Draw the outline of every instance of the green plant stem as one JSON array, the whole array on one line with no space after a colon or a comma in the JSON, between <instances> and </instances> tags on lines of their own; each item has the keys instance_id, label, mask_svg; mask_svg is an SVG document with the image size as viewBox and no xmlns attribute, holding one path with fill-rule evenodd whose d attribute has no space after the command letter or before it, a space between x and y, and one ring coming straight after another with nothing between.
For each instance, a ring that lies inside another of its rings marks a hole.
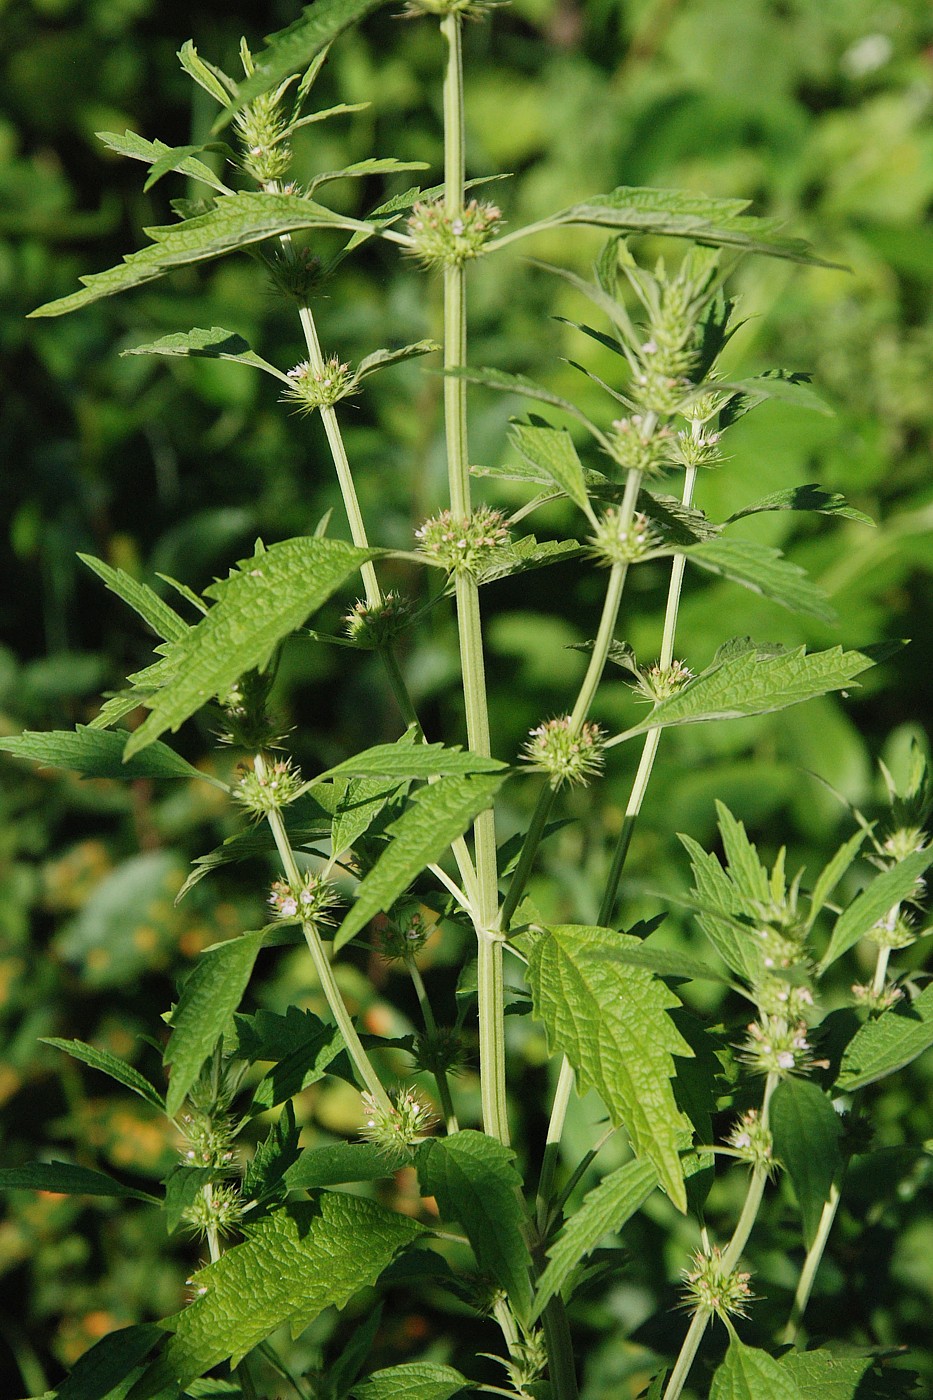
<instances>
[{"instance_id":1,"label":"green plant stem","mask_svg":"<svg viewBox=\"0 0 933 1400\"><path fill-rule=\"evenodd\" d=\"M841 1199L842 1173L833 1181L828 1198L823 1207L816 1234L804 1261L794 1298L791 1313L781 1338L782 1342L792 1344L796 1343L803 1318Z\"/></svg>"},{"instance_id":2,"label":"green plant stem","mask_svg":"<svg viewBox=\"0 0 933 1400\"><path fill-rule=\"evenodd\" d=\"M509 1141L505 1072L504 1003L501 939L494 930L498 905L498 886L494 811L487 808L474 822L476 897L473 911L478 943L478 991L481 1094L484 1130L504 1143ZM491 755L478 585L470 573L459 571L455 583L457 617L468 746L483 757ZM453 218L461 212L465 177L462 51L462 16L457 12L446 14L439 24L448 48L444 84L444 201L446 214ZM454 516L463 517L470 513L471 499L467 448L466 383L449 374L444 380L444 406L450 504ZM457 369L466 364L467 328L464 269L460 263L451 263L444 267L444 369Z\"/></svg>"},{"instance_id":3,"label":"green plant stem","mask_svg":"<svg viewBox=\"0 0 933 1400\"><path fill-rule=\"evenodd\" d=\"M406 962L419 1002L426 1030L430 1037L437 1037L437 1025L421 972L413 958L408 958ZM448 1077L445 1068L439 1068L433 1072L444 1115L446 1127L448 1134L459 1131L459 1125L453 1105Z\"/></svg>"},{"instance_id":4,"label":"green plant stem","mask_svg":"<svg viewBox=\"0 0 933 1400\"><path fill-rule=\"evenodd\" d=\"M391 1102L362 1045L335 979L326 951L316 927L309 920L302 920L302 928L323 993L336 1023L342 1034L350 1057L360 1081L382 1111L391 1115L393 1108ZM266 816L275 841L287 880L296 888L301 885L301 876L280 810L274 808ZM254 758L254 767L258 777L263 778L266 771L264 755L257 753Z\"/></svg>"},{"instance_id":5,"label":"green plant stem","mask_svg":"<svg viewBox=\"0 0 933 1400\"><path fill-rule=\"evenodd\" d=\"M758 1214L768 1178L767 1166L756 1165L752 1171L741 1213L730 1240L722 1254L721 1264L725 1272L732 1272L737 1266ZM714 1314L708 1310L701 1308L694 1315L674 1367L661 1400L679 1400L707 1325ZM770 1101L779 1080L775 1074L769 1074L765 1084L761 1113L762 1128L768 1127Z\"/></svg>"}]
</instances>

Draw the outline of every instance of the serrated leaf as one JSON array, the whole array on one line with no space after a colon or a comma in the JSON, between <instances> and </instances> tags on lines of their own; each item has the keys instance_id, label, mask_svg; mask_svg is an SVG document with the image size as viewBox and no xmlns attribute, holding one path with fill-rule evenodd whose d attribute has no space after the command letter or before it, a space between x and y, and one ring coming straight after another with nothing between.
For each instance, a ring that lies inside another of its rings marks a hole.
<instances>
[{"instance_id":1,"label":"serrated leaf","mask_svg":"<svg viewBox=\"0 0 933 1400\"><path fill-rule=\"evenodd\" d=\"M126 256L120 264L103 272L83 276L84 289L48 303L29 313L32 318L64 315L109 295L113 295L158 279L178 267L204 262L286 232L317 227L369 230L362 222L333 212L299 196L250 192L227 195L207 212L174 224L152 227L144 230L154 242L142 249Z\"/></svg>"},{"instance_id":2,"label":"serrated leaf","mask_svg":"<svg viewBox=\"0 0 933 1400\"><path fill-rule=\"evenodd\" d=\"M813 1244L824 1207L843 1161L840 1147L841 1123L829 1097L812 1081L790 1076L779 1084L771 1100L770 1118L775 1154L787 1170L800 1206L806 1248Z\"/></svg>"},{"instance_id":3,"label":"serrated leaf","mask_svg":"<svg viewBox=\"0 0 933 1400\"><path fill-rule=\"evenodd\" d=\"M775 222L745 215L739 211L746 206L745 202L713 200L684 191L658 190L623 186L606 195L592 197L546 218L497 238L494 246L500 247L536 232L564 225L580 224L614 229L621 232L671 236L688 239L705 246L725 247L745 252L754 252L819 266L839 267L811 254L809 245L802 239L775 236Z\"/></svg>"},{"instance_id":4,"label":"serrated leaf","mask_svg":"<svg viewBox=\"0 0 933 1400\"><path fill-rule=\"evenodd\" d=\"M917 882L933 861L933 847L911 853L892 868L875 877L838 918L833 930L829 945L819 964L822 971L850 948L898 904L916 892Z\"/></svg>"},{"instance_id":5,"label":"serrated leaf","mask_svg":"<svg viewBox=\"0 0 933 1400\"><path fill-rule=\"evenodd\" d=\"M757 513L783 511L808 511L830 515L835 515L873 525L871 517L849 505L844 496L838 493L825 491L816 484L811 483L775 492L763 497L734 513L727 520L727 524Z\"/></svg>"},{"instance_id":6,"label":"serrated leaf","mask_svg":"<svg viewBox=\"0 0 933 1400\"><path fill-rule=\"evenodd\" d=\"M253 352L244 338L221 327L214 326L208 329L196 328L190 331L169 334L156 341L131 348L122 352L124 356L143 355L221 359L260 369L289 386L292 382L287 375Z\"/></svg>"},{"instance_id":7,"label":"serrated leaf","mask_svg":"<svg viewBox=\"0 0 933 1400\"><path fill-rule=\"evenodd\" d=\"M808 654L803 647L776 651L752 646L747 650L719 657L680 692L655 706L646 719L608 742L610 746L643 733L652 728L722 719L739 718L775 711L854 684L855 678L876 661L867 650L846 652L840 647Z\"/></svg>"},{"instance_id":8,"label":"serrated leaf","mask_svg":"<svg viewBox=\"0 0 933 1400\"><path fill-rule=\"evenodd\" d=\"M580 1089L595 1088L602 1098L614 1124L626 1127L634 1152L652 1163L666 1192L681 1211L687 1206L679 1149L691 1135L690 1123L675 1102L671 1081L675 1074L674 1055L690 1058L693 1052L666 1013L681 1003L669 988L646 968L625 966L602 952L640 941L604 928L568 925L548 927L548 936L537 939L531 950L528 973L536 1015L544 1023L551 1053L564 1053L576 1071Z\"/></svg>"},{"instance_id":9,"label":"serrated leaf","mask_svg":"<svg viewBox=\"0 0 933 1400\"><path fill-rule=\"evenodd\" d=\"M321 1080L338 1055L346 1048L342 1034L336 1026L321 1022L307 1021L306 1037L285 1055L263 1076L254 1091L251 1111L258 1114L288 1100L308 1086Z\"/></svg>"},{"instance_id":10,"label":"serrated leaf","mask_svg":"<svg viewBox=\"0 0 933 1400\"><path fill-rule=\"evenodd\" d=\"M143 161L152 168L143 191L149 189L161 176L170 171L176 171L207 184L219 193L230 194L229 190L209 166L196 158L198 152L213 147L193 146L173 148L160 141L149 141L128 130L121 136L116 133L103 131L94 133L108 148L126 157Z\"/></svg>"},{"instance_id":11,"label":"serrated leaf","mask_svg":"<svg viewBox=\"0 0 933 1400\"><path fill-rule=\"evenodd\" d=\"M387 0L315 0L314 4L305 7L300 18L288 27L266 37L266 47L255 56L255 72L239 85L236 99L229 106L216 125L222 126L243 106L274 87L291 74L304 69L343 32L380 7Z\"/></svg>"},{"instance_id":12,"label":"serrated leaf","mask_svg":"<svg viewBox=\"0 0 933 1400\"><path fill-rule=\"evenodd\" d=\"M350 849L368 830L387 804L403 796L407 790L408 783L388 783L382 779L350 779L338 800L334 812L331 837L333 850L338 853Z\"/></svg>"},{"instance_id":13,"label":"serrated leaf","mask_svg":"<svg viewBox=\"0 0 933 1400\"><path fill-rule=\"evenodd\" d=\"M459 746L447 747L440 743L424 744L406 744L393 743L373 746L321 773L313 780L314 784L338 777L372 777L406 779L424 779L434 776L503 771L508 766L499 760L462 750Z\"/></svg>"},{"instance_id":14,"label":"serrated leaf","mask_svg":"<svg viewBox=\"0 0 933 1400\"><path fill-rule=\"evenodd\" d=\"M675 544L691 545L705 542L718 538L722 527L711 522L701 509L687 506L677 497L641 490L637 499L637 509L661 526L665 540ZM621 499L621 493L617 490L612 493L616 499ZM603 495L610 493L597 490L594 494Z\"/></svg>"},{"instance_id":15,"label":"serrated leaf","mask_svg":"<svg viewBox=\"0 0 933 1400\"><path fill-rule=\"evenodd\" d=\"M285 1177L288 1170L300 1156L299 1131L296 1124L293 1106L289 1100L264 1141L259 1144L244 1176L242 1190L245 1198L266 1201L272 1197L282 1195L286 1189Z\"/></svg>"},{"instance_id":16,"label":"serrated leaf","mask_svg":"<svg viewBox=\"0 0 933 1400\"><path fill-rule=\"evenodd\" d=\"M160 638L171 641L179 640L189 629L188 624L149 586L135 579L123 570L115 568L90 555L79 553L77 557L103 580L108 589L125 602L147 623Z\"/></svg>"},{"instance_id":17,"label":"serrated leaf","mask_svg":"<svg viewBox=\"0 0 933 1400\"><path fill-rule=\"evenodd\" d=\"M172 1118L179 1112L204 1063L222 1035L228 1021L238 1007L247 986L264 937L264 930L244 934L202 954L184 982L172 1019L173 1030L164 1054L164 1062L172 1068L166 1100L167 1111Z\"/></svg>"},{"instance_id":18,"label":"serrated leaf","mask_svg":"<svg viewBox=\"0 0 933 1400\"><path fill-rule=\"evenodd\" d=\"M373 868L358 887L356 899L336 935L334 945L337 950L363 928L374 915L388 908L426 866L440 858L456 838L461 836L477 815L490 806L507 773L444 777L418 792L402 815L386 829L391 841Z\"/></svg>"},{"instance_id":19,"label":"serrated leaf","mask_svg":"<svg viewBox=\"0 0 933 1400\"><path fill-rule=\"evenodd\" d=\"M913 1061L933 1044L933 985L929 985L907 1004L900 1004L864 1024L850 1041L844 1054L836 1087L843 1092L853 1092L895 1072Z\"/></svg>"},{"instance_id":20,"label":"serrated leaf","mask_svg":"<svg viewBox=\"0 0 933 1400\"><path fill-rule=\"evenodd\" d=\"M442 1139L431 1139L419 1148L416 1161L421 1193L436 1199L442 1218L458 1220L466 1232L481 1271L488 1273L505 1292L520 1323L529 1321L532 1298L530 1278L531 1259L524 1231L524 1217L518 1193L522 1181L514 1165L514 1153L503 1144L481 1132L468 1129Z\"/></svg>"},{"instance_id":21,"label":"serrated leaf","mask_svg":"<svg viewBox=\"0 0 933 1400\"><path fill-rule=\"evenodd\" d=\"M728 393L732 391L741 395L743 412L747 412L767 399L784 402L798 408L817 412L825 416L833 416L833 410L809 386L809 375L778 370L736 381L715 381L716 392Z\"/></svg>"},{"instance_id":22,"label":"serrated leaf","mask_svg":"<svg viewBox=\"0 0 933 1400\"><path fill-rule=\"evenodd\" d=\"M109 1400L115 1388L132 1373L165 1334L157 1324L148 1323L122 1328L107 1334L80 1357L67 1378L59 1384L54 1393L56 1400Z\"/></svg>"},{"instance_id":23,"label":"serrated leaf","mask_svg":"<svg viewBox=\"0 0 933 1400\"><path fill-rule=\"evenodd\" d=\"M31 1163L20 1167L0 1168L0 1190L30 1189L66 1195L84 1195L131 1199L153 1204L161 1204L158 1198L146 1192L125 1185L107 1174L97 1170L58 1161Z\"/></svg>"},{"instance_id":24,"label":"serrated leaf","mask_svg":"<svg viewBox=\"0 0 933 1400\"><path fill-rule=\"evenodd\" d=\"M131 1392L132 1400L149 1400L172 1381L184 1385L228 1358L233 1366L286 1321L295 1337L327 1306L342 1307L361 1287L372 1286L396 1254L420 1234L424 1227L367 1199L324 1191L312 1201L288 1204L246 1228L244 1242L227 1250L221 1259L195 1274L193 1282L197 1297L187 1308L162 1322L171 1335L160 1357Z\"/></svg>"},{"instance_id":25,"label":"serrated leaf","mask_svg":"<svg viewBox=\"0 0 933 1400\"><path fill-rule=\"evenodd\" d=\"M709 1394L709 1400L807 1400L795 1381L778 1361L762 1350L746 1346L733 1334L725 1359L716 1371Z\"/></svg>"},{"instance_id":26,"label":"serrated leaf","mask_svg":"<svg viewBox=\"0 0 933 1400\"><path fill-rule=\"evenodd\" d=\"M192 41L188 40L184 42L177 55L182 67L198 84L221 104L225 106L236 93L237 86L223 71L200 57Z\"/></svg>"},{"instance_id":27,"label":"serrated leaf","mask_svg":"<svg viewBox=\"0 0 933 1400\"><path fill-rule=\"evenodd\" d=\"M715 539L683 548L682 552L689 561L708 571L731 580L795 612L815 617L825 622L835 622L837 615L824 594L809 578L805 571L785 558L779 550L752 541Z\"/></svg>"},{"instance_id":28,"label":"serrated leaf","mask_svg":"<svg viewBox=\"0 0 933 1400\"><path fill-rule=\"evenodd\" d=\"M715 855L708 853L691 837L680 833L679 838L690 856L697 900L695 906L699 911L698 922L729 968L741 975L747 983L754 984L761 972L763 955L754 940L754 929L741 924L735 915L744 909L732 884Z\"/></svg>"},{"instance_id":29,"label":"serrated leaf","mask_svg":"<svg viewBox=\"0 0 933 1400\"><path fill-rule=\"evenodd\" d=\"M662 977L672 977L693 980L710 980L726 984L728 980L720 972L699 958L692 957L677 950L658 946L646 940L637 939L632 943L627 942L623 947L605 948L604 954L609 961L616 961L629 966L645 968Z\"/></svg>"},{"instance_id":30,"label":"serrated leaf","mask_svg":"<svg viewBox=\"0 0 933 1400\"><path fill-rule=\"evenodd\" d=\"M343 179L362 178L377 174L385 174L428 169L427 163L419 161L407 162L392 158L367 158L340 169L324 172L312 178L307 187L307 194L313 196L317 189L325 184Z\"/></svg>"},{"instance_id":31,"label":"serrated leaf","mask_svg":"<svg viewBox=\"0 0 933 1400\"><path fill-rule=\"evenodd\" d=\"M355 376L357 380L362 380L367 376L385 367L413 358L435 352L441 348L437 341L426 339L392 350L386 348L378 350L364 357L356 367Z\"/></svg>"},{"instance_id":32,"label":"serrated leaf","mask_svg":"<svg viewBox=\"0 0 933 1400\"><path fill-rule=\"evenodd\" d=\"M877 1364L871 1355L837 1354L822 1346L810 1351L789 1350L780 1359L780 1365L796 1383L804 1400L888 1400L915 1395L916 1373L887 1367L880 1371L876 1369Z\"/></svg>"},{"instance_id":33,"label":"serrated leaf","mask_svg":"<svg viewBox=\"0 0 933 1400\"><path fill-rule=\"evenodd\" d=\"M313 1189L357 1182L381 1180L392 1176L398 1168L397 1160L388 1158L383 1150L373 1143L334 1143L324 1146L304 1150L294 1164L287 1170L285 1180L289 1189Z\"/></svg>"},{"instance_id":34,"label":"serrated leaf","mask_svg":"<svg viewBox=\"0 0 933 1400\"><path fill-rule=\"evenodd\" d=\"M120 1060L109 1052L98 1049L79 1040L70 1040L53 1037L42 1037L42 1042L63 1050L72 1057L105 1074L140 1096L160 1111L165 1112L165 1102L159 1093L139 1071Z\"/></svg>"},{"instance_id":35,"label":"serrated leaf","mask_svg":"<svg viewBox=\"0 0 933 1400\"><path fill-rule=\"evenodd\" d=\"M490 560L482 569L477 582L483 586L502 579L580 557L586 553L586 548L573 539L543 541L539 543L533 535L528 535L494 551ZM448 591L452 593L455 587L452 581Z\"/></svg>"},{"instance_id":36,"label":"serrated leaf","mask_svg":"<svg viewBox=\"0 0 933 1400\"><path fill-rule=\"evenodd\" d=\"M520 423L514 423L510 432L510 439L522 456L534 466L538 468L591 519L592 514L585 482L583 466L569 433L565 430Z\"/></svg>"},{"instance_id":37,"label":"serrated leaf","mask_svg":"<svg viewBox=\"0 0 933 1400\"><path fill-rule=\"evenodd\" d=\"M174 730L214 696L228 691L244 672L265 664L279 642L298 627L377 551L359 549L341 541L313 538L296 538L277 544L239 563L236 573L211 588L222 595L211 611L180 640L164 658L170 679L150 702L151 714L131 736L126 752L128 758L148 745L168 728Z\"/></svg>"},{"instance_id":38,"label":"serrated leaf","mask_svg":"<svg viewBox=\"0 0 933 1400\"><path fill-rule=\"evenodd\" d=\"M353 1400L448 1400L472 1383L454 1368L435 1362L411 1362L374 1372L352 1388Z\"/></svg>"},{"instance_id":39,"label":"serrated leaf","mask_svg":"<svg viewBox=\"0 0 933 1400\"><path fill-rule=\"evenodd\" d=\"M539 1315L553 1296L559 1293L581 1260L587 1256L607 1233L618 1231L641 1206L658 1184L657 1172L649 1161L632 1160L608 1175L588 1194L579 1208L564 1226L555 1242L548 1250L549 1261L537 1284L534 1308L535 1316Z\"/></svg>"},{"instance_id":40,"label":"serrated leaf","mask_svg":"<svg viewBox=\"0 0 933 1400\"><path fill-rule=\"evenodd\" d=\"M126 762L123 757L128 735L122 731L95 729L79 725L75 731L26 731L22 735L0 739L0 749L16 757L33 760L43 766L75 771L85 777L129 780L141 778L202 780L227 791L227 785L194 767L162 742L155 743L145 752Z\"/></svg>"}]
</instances>

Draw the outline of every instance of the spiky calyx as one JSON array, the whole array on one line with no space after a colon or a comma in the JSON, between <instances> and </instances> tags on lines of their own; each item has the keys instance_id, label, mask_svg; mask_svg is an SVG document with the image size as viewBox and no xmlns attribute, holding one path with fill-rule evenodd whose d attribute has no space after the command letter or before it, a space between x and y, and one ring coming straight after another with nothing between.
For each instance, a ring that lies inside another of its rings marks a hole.
<instances>
[{"instance_id":1,"label":"spiky calyx","mask_svg":"<svg viewBox=\"0 0 933 1400\"><path fill-rule=\"evenodd\" d=\"M684 1295L683 1306L692 1312L718 1316L723 1321L735 1316L744 1318L748 1316L748 1304L753 1298L749 1287L750 1275L747 1271L728 1270L723 1266L721 1249L714 1246L709 1252L697 1251L693 1257L692 1268L683 1271L684 1283Z\"/></svg>"},{"instance_id":2,"label":"spiky calyx","mask_svg":"<svg viewBox=\"0 0 933 1400\"><path fill-rule=\"evenodd\" d=\"M282 395L282 401L295 404L297 413L307 414L326 407L331 407L342 399L358 392L358 381L348 364L341 362L337 356L331 356L320 369L313 368L308 361L303 361L287 372L291 383Z\"/></svg>"},{"instance_id":3,"label":"spiky calyx","mask_svg":"<svg viewBox=\"0 0 933 1400\"><path fill-rule=\"evenodd\" d=\"M449 213L442 201L416 201L406 225L412 242L411 253L426 267L458 266L481 255L485 245L493 235L501 221L501 211L493 204L479 202L474 199L453 214Z\"/></svg>"},{"instance_id":4,"label":"spiky calyx","mask_svg":"<svg viewBox=\"0 0 933 1400\"><path fill-rule=\"evenodd\" d=\"M425 555L451 572L461 570L477 575L488 562L490 555L509 541L508 528L501 513L483 504L467 516L457 517L448 509L425 521L415 532L420 549Z\"/></svg>"},{"instance_id":5,"label":"spiky calyx","mask_svg":"<svg viewBox=\"0 0 933 1400\"><path fill-rule=\"evenodd\" d=\"M566 783L573 785L584 785L602 772L604 761L603 753L604 731L597 725L587 722L574 726L571 716L562 716L546 721L531 731L520 756L539 771L547 773L555 789Z\"/></svg>"}]
</instances>

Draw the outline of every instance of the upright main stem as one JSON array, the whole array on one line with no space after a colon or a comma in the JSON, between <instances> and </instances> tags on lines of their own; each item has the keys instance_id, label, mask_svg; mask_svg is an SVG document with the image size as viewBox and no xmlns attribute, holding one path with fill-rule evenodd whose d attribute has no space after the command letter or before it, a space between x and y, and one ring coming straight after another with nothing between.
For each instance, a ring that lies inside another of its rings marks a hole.
<instances>
[{"instance_id":1,"label":"upright main stem","mask_svg":"<svg viewBox=\"0 0 933 1400\"><path fill-rule=\"evenodd\" d=\"M477 894L475 920L478 943L478 996L482 1111L485 1131L505 1143L509 1141L505 1073L504 999L501 937L496 931L498 884L494 812L489 808L478 816L474 825ZM468 746L483 757L491 754L478 587L474 576L463 570L456 577L456 603ZM456 218L462 211L465 173L461 15L450 12L440 23L448 48L444 87L445 146L444 199L446 216ZM466 386L464 379L447 373L444 383L445 426L451 511L458 519L470 515L471 499L467 445ZM444 367L447 372L463 367L466 361L467 330L464 269L460 263L449 263L444 270Z\"/></svg>"}]
</instances>

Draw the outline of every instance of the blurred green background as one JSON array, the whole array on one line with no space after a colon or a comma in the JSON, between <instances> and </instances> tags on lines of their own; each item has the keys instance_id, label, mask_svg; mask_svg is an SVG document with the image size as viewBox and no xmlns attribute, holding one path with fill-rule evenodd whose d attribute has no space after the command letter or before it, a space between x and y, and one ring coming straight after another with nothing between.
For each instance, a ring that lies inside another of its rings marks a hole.
<instances>
[{"instance_id":1,"label":"blurred green background","mask_svg":"<svg viewBox=\"0 0 933 1400\"><path fill-rule=\"evenodd\" d=\"M828 647L910 637L912 644L850 694L756 720L669 733L629 863L631 918L662 907L653 890L684 890L689 880L675 830L715 841L713 798L727 800L769 857L786 841L792 866L816 870L852 826L844 804L812 772L871 815L879 796L877 758L899 771L933 704L933 300L933 21L927 0L519 0L466 31L469 174L514 173L494 191L511 227L623 182L748 197L850 273L751 259L733 278L747 324L730 347L728 365L747 374L775 366L810 371L834 418L767 404L730 433L731 462L701 483L699 502L717 519L771 490L812 481L842 492L878 526L778 513L742 522L737 531L784 549L828 590L841 618L834 628L795 617L751 593L693 577L682 613L680 652L698 670L728 635ZM0 278L3 393L0 732L73 725L151 653L140 625L74 557L87 551L153 582L160 571L200 589L253 545L310 530L339 501L318 423L289 416L265 377L228 363L120 358L120 351L174 330L222 324L285 369L303 357L297 319L243 254L191 270L59 320L26 321L27 312L140 245L142 227L170 220L169 198L190 193L174 175L142 194L144 167L105 152L93 133L128 129L177 145L206 139L214 110L174 59L184 38L233 73L241 33L253 44L296 17L292 5L114 0L0 0ZM4 761L0 834L0 1152L8 1165L48 1152L150 1178L172 1165L176 1145L143 1106L38 1042L40 1035L80 1036L159 1072L149 1035L199 949L260 920L268 871L250 867L204 883L174 907L189 862L234 829L235 820L208 787L107 786ZM40 1391L106 1330L176 1309L193 1251L164 1240L145 1211L22 1193L0 1223L0 1352L9 1396ZM879 1142L893 1151L888 1179L856 1181L815 1295L810 1326L859 1344L910 1345L932 1388L933 1212L923 1164L900 1148L933 1137L929 1057L873 1096ZM307 131L297 148L297 178L379 154L439 164L441 43L433 23L403 21L386 9L336 45L319 85L324 99L373 105ZM562 356L608 374L605 352L554 318L591 319L576 292L526 261L526 253L587 273L600 245L595 233L562 230L483 262L471 280L472 360L538 377L606 423L613 408ZM568 563L485 591L495 752L512 758L530 726L566 707L584 663L567 645L591 637L602 584L593 571ZM385 373L341 414L373 540L409 548L414 524L441 504L445 477L438 378L416 362ZM669 1349L683 1324L651 1314L670 1303L691 1237L660 1208L632 1229L633 1269L575 1307L590 1400L635 1395L648 1373L645 1348ZM399 729L377 667L306 642L288 649L278 695L305 766L328 764ZM439 331L439 287L386 246L347 263L318 310L324 350L350 358ZM550 843L535 895L547 912L595 919L606 827L617 831L637 755L619 751L597 804L588 793L567 803L576 821ZM431 731L461 739L454 630L438 609L407 645L403 667ZM378 1340L382 1365L427 1345L465 1366L496 1337L430 1298L400 1305ZM767 1297L749 1331L765 1339L793 1289L796 1225L790 1196L773 1200L755 1285ZM345 990L372 1030L406 1029L413 1012L407 988L361 957L344 965ZM524 1021L512 1037L524 1073L518 1141L538 1150L547 1074L540 1032ZM471 457L479 465L503 465L508 419L521 402L471 390ZM645 661L658 649L664 574L635 571L624 633ZM301 1095L307 1134L355 1131L355 1096L331 1085ZM309 967L289 954L255 993L256 1005L318 1004ZM429 953L427 975L443 1006L464 949L450 932ZM634 713L621 673L602 687L596 717L616 729ZM383 185L340 182L332 202L360 214L386 195ZM178 744L190 759L224 767L206 730L189 725ZM307 1363L354 1321L317 1323L300 1346ZM533 798L532 783L510 787L502 835L518 828ZM545 538L578 529L570 511L549 507L530 523ZM511 509L523 503L524 487L481 482L477 493ZM570 1122L568 1161L588 1146L589 1104ZM727 1222L736 1194L728 1180L710 1210ZM673 915L671 936L693 939L687 920ZM419 584L396 564L400 587Z\"/></svg>"}]
</instances>

